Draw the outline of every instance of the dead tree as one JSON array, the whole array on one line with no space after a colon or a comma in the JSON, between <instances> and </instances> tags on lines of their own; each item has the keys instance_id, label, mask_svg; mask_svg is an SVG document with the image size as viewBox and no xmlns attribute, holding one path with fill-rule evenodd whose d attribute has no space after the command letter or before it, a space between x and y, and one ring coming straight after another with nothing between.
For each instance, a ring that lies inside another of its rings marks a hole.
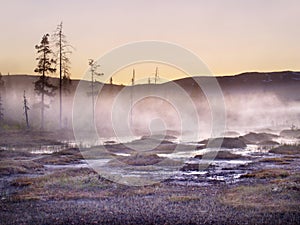
<instances>
[{"instance_id":1,"label":"dead tree","mask_svg":"<svg viewBox=\"0 0 300 225\"><path fill-rule=\"evenodd\" d=\"M63 105L62 94L63 88L68 91L68 87L71 83L70 76L70 60L69 56L72 52L71 50L72 46L67 42L66 37L63 33L63 23L61 22L57 27L57 28L52 37L53 37L55 46L57 48L56 57L57 61L59 65L59 101L60 109L59 120L60 128L62 128L62 123Z\"/></svg>"},{"instance_id":2,"label":"dead tree","mask_svg":"<svg viewBox=\"0 0 300 225\"><path fill-rule=\"evenodd\" d=\"M132 88L131 86L130 97L130 126L132 129L133 119L132 112L133 108L132 110L133 106L133 94L135 82L135 69L133 69L131 83Z\"/></svg>"},{"instance_id":3,"label":"dead tree","mask_svg":"<svg viewBox=\"0 0 300 225\"><path fill-rule=\"evenodd\" d=\"M26 93L24 89L23 102L23 106L25 118L26 124L26 128L28 129L30 128L29 123L28 111L30 110L29 105L28 107L28 102L26 97Z\"/></svg>"},{"instance_id":4,"label":"dead tree","mask_svg":"<svg viewBox=\"0 0 300 225\"><path fill-rule=\"evenodd\" d=\"M155 84L157 84L157 82L159 79L158 71L158 67L156 67L155 76Z\"/></svg>"},{"instance_id":5,"label":"dead tree","mask_svg":"<svg viewBox=\"0 0 300 225\"><path fill-rule=\"evenodd\" d=\"M101 65L97 65L95 61L93 59L89 59L89 63L91 75L91 87L92 103L92 116L93 124L95 121L95 104L94 100L95 96L93 95L95 95L94 90L95 81L94 76L101 76L105 74L97 72L97 70L100 66Z\"/></svg>"}]
</instances>

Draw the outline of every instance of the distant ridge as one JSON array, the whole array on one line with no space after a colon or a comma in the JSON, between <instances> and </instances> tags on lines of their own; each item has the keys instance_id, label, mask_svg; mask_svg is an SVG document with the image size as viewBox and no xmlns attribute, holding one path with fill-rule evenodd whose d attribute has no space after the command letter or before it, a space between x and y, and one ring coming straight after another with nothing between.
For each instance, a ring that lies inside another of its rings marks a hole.
<instances>
[{"instance_id":1,"label":"distant ridge","mask_svg":"<svg viewBox=\"0 0 300 225\"><path fill-rule=\"evenodd\" d=\"M300 72L292 71L278 71L274 72L247 72L231 76L222 76L218 77L206 76L200 76L188 77L171 81L156 85L151 83L152 87L154 85L158 88L162 85L164 89L168 88L168 85L174 82L190 93L192 92L198 92L200 89L198 84L202 82L206 79L216 79L224 93L235 95L242 92L251 94L255 92L260 93L273 93L277 96L285 101L287 100L300 101ZM25 90L33 93L33 82L39 77L35 75L23 75L20 74L16 75L3 75L3 79L5 83L5 87L14 90ZM125 86L118 84L105 84L103 88L109 90L116 92L120 91ZM70 87L70 93L75 93L75 92L80 80L74 79ZM50 77L50 81L55 85L59 84L58 78ZM136 87L146 88L149 84L139 84L141 85L136 85ZM99 86L103 83L97 82ZM87 83L91 81L83 81Z\"/></svg>"},{"instance_id":2,"label":"distant ridge","mask_svg":"<svg viewBox=\"0 0 300 225\"><path fill-rule=\"evenodd\" d=\"M175 82L181 83L181 82L191 78L196 79L210 78L211 77L216 78L219 82L230 81L245 81L245 80L253 82L257 82L286 81L290 80L291 81L300 79L300 72L298 71L292 71L286 70L288 71L263 72L245 72L233 75L215 76L198 76L188 77L172 80ZM12 74L8 75L1 75L4 80L8 78L13 78L11 77L18 78L16 77L23 78L27 77L30 79L36 78L40 75L22 74ZM50 76L50 80L51 79L55 81L58 77ZM78 82L81 79L72 79L72 81ZM119 85L122 86L124 85Z\"/></svg>"}]
</instances>

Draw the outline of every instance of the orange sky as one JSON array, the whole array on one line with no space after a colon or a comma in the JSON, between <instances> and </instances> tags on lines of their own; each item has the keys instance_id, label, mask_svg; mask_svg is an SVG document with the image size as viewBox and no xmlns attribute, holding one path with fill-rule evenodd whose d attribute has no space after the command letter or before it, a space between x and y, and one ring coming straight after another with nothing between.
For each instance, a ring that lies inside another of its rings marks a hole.
<instances>
[{"instance_id":1,"label":"orange sky","mask_svg":"<svg viewBox=\"0 0 300 225\"><path fill-rule=\"evenodd\" d=\"M92 58L97 59L105 53L118 46L131 42L146 40L160 40L177 44L190 50L199 56L202 60L215 75L235 74L247 71L261 71L300 70L300 0L294 0L225 0L167 0L163 1L153 0L101 1L65 0L59 1L17 0L1 1L0 27L1 31L0 40L0 73L5 74L34 74L35 60L36 56L34 46L39 43L43 34L52 32L62 20L64 24L64 31L69 41L76 49L71 57L72 63L72 78L81 78L87 69L88 59ZM180 73L174 74L174 78L181 77ZM149 73L155 73L155 64L152 69ZM167 78L171 79L173 75L169 74ZM174 70L166 70L166 74ZM161 73L165 72L162 68Z\"/></svg>"}]
</instances>

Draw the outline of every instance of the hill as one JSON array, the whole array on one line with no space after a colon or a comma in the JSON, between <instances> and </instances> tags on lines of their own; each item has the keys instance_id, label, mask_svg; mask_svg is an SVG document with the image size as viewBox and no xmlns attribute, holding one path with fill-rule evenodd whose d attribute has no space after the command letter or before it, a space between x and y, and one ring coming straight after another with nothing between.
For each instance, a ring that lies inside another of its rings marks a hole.
<instances>
[{"instance_id":1,"label":"hill","mask_svg":"<svg viewBox=\"0 0 300 225\"><path fill-rule=\"evenodd\" d=\"M215 77L219 84L223 93L226 107L227 121L228 127L244 127L255 126L262 127L267 126L299 124L299 119L300 111L299 107L300 99L300 72L287 71L263 73L254 72L244 73L232 76ZM168 130L177 130L179 125L177 114L168 101L176 98L179 100L174 104L182 104L183 109L186 106L187 102L176 88L176 85L180 86L195 105L198 115L201 115L204 128L209 130L209 125L203 122L212 120L210 113L209 103L201 89L196 83L202 84L214 77L202 77L189 77L157 85L151 84L137 85L133 87L127 87L120 85L103 84L99 82L96 83L96 91L101 88L101 94L98 98L98 105L96 108L98 119L99 129L103 130L108 133L112 133L112 126L109 122L116 98L120 98L120 94L129 90L134 90L134 94L135 98L149 93L149 97L153 93L164 98L159 100L152 97L136 102L133 112L135 117L134 122L135 128L139 130L147 130L149 123L155 118L159 118L166 121L168 126ZM41 98L34 93L34 81L39 77L30 75L8 75L2 77L5 85L2 91L5 118L7 123L17 123L22 125L24 123L23 112L23 93L25 90L31 108L30 115L30 120L33 127L39 127L39 111L37 104ZM80 81L78 80L73 80L63 97L64 105L63 109L65 126L71 128L73 102L76 89ZM49 129L54 129L57 125L57 121L59 109L58 92L55 97L45 100L50 107L46 112L48 115L48 125ZM86 99L86 102L91 102L90 95L90 82L86 81L81 82L86 88L86 93L81 93L82 97ZM122 101L121 109L127 109L130 103L129 95L124 95ZM60 84L58 78L50 78L50 82L56 85ZM188 110L184 112L188 117L190 112ZM88 110L85 106L83 110ZM121 117L125 116L120 114Z\"/></svg>"}]
</instances>

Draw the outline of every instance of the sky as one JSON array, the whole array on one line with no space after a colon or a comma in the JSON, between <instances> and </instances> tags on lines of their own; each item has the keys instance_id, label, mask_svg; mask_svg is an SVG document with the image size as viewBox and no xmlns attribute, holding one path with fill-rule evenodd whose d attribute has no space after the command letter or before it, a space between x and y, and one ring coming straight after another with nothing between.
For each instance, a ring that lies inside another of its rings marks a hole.
<instances>
[{"instance_id":1,"label":"sky","mask_svg":"<svg viewBox=\"0 0 300 225\"><path fill-rule=\"evenodd\" d=\"M58 1L42 0L0 0L1 5L0 22L0 72L4 75L8 73L13 74L34 74L36 51L34 46L39 43L44 33L52 33L58 24L63 21L65 34L69 42L75 49L71 56L72 66L72 78L80 79L88 68L88 58L97 59L106 53L119 46L138 41L149 40L154 40L170 42L186 48L196 54L207 66L214 75L230 75L250 71L262 71L300 70L300 0L155 0L106 0L62 0ZM183 74L175 73L169 77L174 79ZM147 73L153 74L155 70L155 64L153 69ZM163 69L159 72L163 74Z\"/></svg>"}]
</instances>

